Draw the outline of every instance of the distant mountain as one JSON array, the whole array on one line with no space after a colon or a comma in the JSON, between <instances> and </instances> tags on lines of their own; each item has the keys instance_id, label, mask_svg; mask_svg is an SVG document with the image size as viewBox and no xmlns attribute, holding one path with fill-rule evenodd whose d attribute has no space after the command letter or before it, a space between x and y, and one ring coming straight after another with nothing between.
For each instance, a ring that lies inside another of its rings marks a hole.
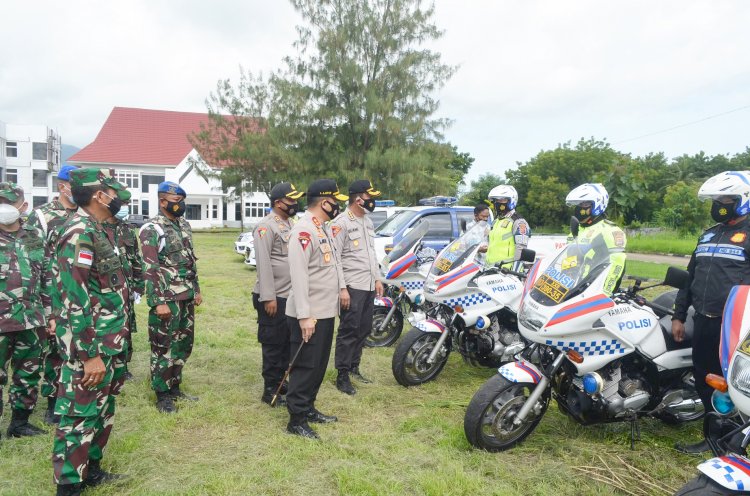
<instances>
[{"instance_id":1,"label":"distant mountain","mask_svg":"<svg viewBox=\"0 0 750 496\"><path fill-rule=\"evenodd\" d=\"M75 146L66 144L61 144L61 155L62 163L66 163L69 158L80 150L80 148Z\"/></svg>"}]
</instances>

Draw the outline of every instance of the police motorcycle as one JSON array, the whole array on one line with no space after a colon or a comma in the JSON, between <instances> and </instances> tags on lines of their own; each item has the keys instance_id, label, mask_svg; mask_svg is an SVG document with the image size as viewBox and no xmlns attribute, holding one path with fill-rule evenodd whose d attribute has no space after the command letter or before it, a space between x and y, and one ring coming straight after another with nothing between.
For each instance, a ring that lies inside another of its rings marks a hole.
<instances>
[{"instance_id":1,"label":"police motorcycle","mask_svg":"<svg viewBox=\"0 0 750 496\"><path fill-rule=\"evenodd\" d=\"M398 383L407 387L421 384L435 379L445 366L452 350L456 349L468 363L476 366L495 367L509 360L526 346L517 330L516 313L521 298L524 274L499 266L485 267L478 257L478 252L489 228L487 222L479 222L443 249L432 264L424 286L424 297L427 309L424 315L412 314L413 327L402 339L394 351L392 362L392 372ZM535 253L531 250L524 250L522 261L533 261Z\"/></svg>"},{"instance_id":2,"label":"police motorcycle","mask_svg":"<svg viewBox=\"0 0 750 496\"><path fill-rule=\"evenodd\" d=\"M651 416L675 425L703 417L703 407L694 385L691 342L687 339L678 343L672 338L670 317L676 291L664 294L651 303L637 293L644 288L638 280L628 289L616 292L610 297L604 294L603 289L611 264L606 244L580 246L576 238L554 256L537 261L530 271L524 289L518 319L519 332L531 343L514 362L507 363L475 393L465 413L464 432L471 445L490 451L502 451L513 447L531 434L544 415L551 398L555 399L560 409L582 425L616 422L631 422L631 448L639 434L638 417ZM686 271L670 267L664 282L649 287L664 285L682 288L689 277ZM687 335L692 337L692 327L686 328ZM577 221L571 231L577 236Z\"/></svg>"},{"instance_id":3,"label":"police motorcycle","mask_svg":"<svg viewBox=\"0 0 750 496\"><path fill-rule=\"evenodd\" d=\"M750 440L750 286L735 286L730 292L723 312L721 342L719 349L720 361L724 376L709 374L705 381L715 389L711 399L714 411L707 414L707 420L704 424L704 436L715 457L697 465L700 475L690 481L676 493L677 496L700 495L723 495L750 494L750 461L747 450Z\"/></svg>"},{"instance_id":4,"label":"police motorcycle","mask_svg":"<svg viewBox=\"0 0 750 496\"><path fill-rule=\"evenodd\" d=\"M423 218L412 229L380 263L384 275L385 293L383 297L375 297L373 316L372 329L365 342L367 347L386 347L396 342L401 335L406 314L423 310L424 303L423 292L424 283L429 269L437 253L434 249L422 246L421 241L429 229L429 222Z\"/></svg>"}]
</instances>

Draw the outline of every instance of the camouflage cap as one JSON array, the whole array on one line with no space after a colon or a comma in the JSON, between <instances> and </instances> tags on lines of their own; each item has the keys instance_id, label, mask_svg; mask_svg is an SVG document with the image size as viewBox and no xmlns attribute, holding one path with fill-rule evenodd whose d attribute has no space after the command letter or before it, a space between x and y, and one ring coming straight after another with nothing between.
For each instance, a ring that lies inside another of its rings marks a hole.
<instances>
[{"instance_id":1,"label":"camouflage cap","mask_svg":"<svg viewBox=\"0 0 750 496\"><path fill-rule=\"evenodd\" d=\"M9 182L0 182L0 197L12 203L16 203L20 199L24 198L24 191L20 186L15 183Z\"/></svg>"},{"instance_id":2,"label":"camouflage cap","mask_svg":"<svg viewBox=\"0 0 750 496\"><path fill-rule=\"evenodd\" d=\"M75 187L98 186L103 185L111 188L115 190L119 199L123 201L128 201L131 195L125 186L116 180L112 169L98 168L81 168L69 172L71 186Z\"/></svg>"}]
</instances>

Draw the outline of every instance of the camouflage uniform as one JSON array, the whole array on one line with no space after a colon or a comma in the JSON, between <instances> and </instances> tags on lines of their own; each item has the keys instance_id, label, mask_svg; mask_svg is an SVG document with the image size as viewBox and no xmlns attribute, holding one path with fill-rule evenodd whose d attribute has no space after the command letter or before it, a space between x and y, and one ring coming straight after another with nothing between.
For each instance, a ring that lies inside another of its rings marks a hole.
<instances>
[{"instance_id":1,"label":"camouflage uniform","mask_svg":"<svg viewBox=\"0 0 750 496\"><path fill-rule=\"evenodd\" d=\"M125 368L122 354L127 351L125 337L127 331L124 307L130 296L122 263L116 252L114 238L99 222L84 211L79 211L65 224L55 253L60 268L56 280L56 296L62 303L57 321L56 336L60 354L64 361L61 372L55 413L61 416L54 441L53 454L54 479L57 484L76 484L86 480L90 463L98 466L112 429L115 410L115 397L122 387ZM81 169L71 173L71 184L85 186L106 185L120 191L125 188L111 178L111 171L96 169ZM87 387L80 384L84 374L84 361L97 356L101 357L106 371L104 379L97 386Z\"/></svg>"},{"instance_id":2,"label":"camouflage uniform","mask_svg":"<svg viewBox=\"0 0 750 496\"><path fill-rule=\"evenodd\" d=\"M194 253L191 228L188 222L181 217L172 220L161 213L151 219L140 230L143 259L143 276L145 280L145 292L150 310L148 320L151 351L150 365L152 389L158 393L165 393L179 387L182 381L182 369L192 351L194 335L194 297L200 293L196 264L197 258ZM163 304L169 305L172 316L164 321L156 315L155 306Z\"/></svg>"},{"instance_id":3,"label":"camouflage uniform","mask_svg":"<svg viewBox=\"0 0 750 496\"><path fill-rule=\"evenodd\" d=\"M66 221L75 213L76 209L68 209L58 200L54 200L32 211L27 220L28 225L36 229L39 236L46 241L47 251L50 255L55 253L55 247ZM53 403L56 397L60 372L62 365L62 359L59 354L54 336L46 336L43 341L44 345L43 362L43 376L40 391L42 397L46 397ZM58 267L54 258L50 256L46 261L49 272L53 280ZM57 303L53 308L60 308Z\"/></svg>"},{"instance_id":4,"label":"camouflage uniform","mask_svg":"<svg viewBox=\"0 0 750 496\"><path fill-rule=\"evenodd\" d=\"M37 236L36 231L25 223L21 223L19 230L14 232L0 231L0 412L2 412L2 389L7 383L6 365L10 359L13 382L9 392L9 403L14 411L32 412L37 400L37 387L40 379L41 367L42 341L46 335L45 313L49 311L50 303L48 292L43 290L43 279L45 248L43 240ZM15 204L24 192L13 183L0 183L0 196Z\"/></svg>"},{"instance_id":5,"label":"camouflage uniform","mask_svg":"<svg viewBox=\"0 0 750 496\"><path fill-rule=\"evenodd\" d=\"M142 275L142 261L135 232L126 222L116 219L111 223L104 223L104 228L111 232L117 246L127 281L131 292L127 305L127 326L128 331L126 336L127 346L127 352L125 358L126 364L131 361L133 352L132 341L132 333L137 333L135 305L135 296L144 294L145 285Z\"/></svg>"}]
</instances>

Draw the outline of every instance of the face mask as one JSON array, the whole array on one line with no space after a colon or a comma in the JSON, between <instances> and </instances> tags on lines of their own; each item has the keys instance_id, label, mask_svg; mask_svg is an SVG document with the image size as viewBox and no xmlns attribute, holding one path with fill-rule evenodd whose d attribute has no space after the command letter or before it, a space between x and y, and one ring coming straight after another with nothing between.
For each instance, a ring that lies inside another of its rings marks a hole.
<instances>
[{"instance_id":1,"label":"face mask","mask_svg":"<svg viewBox=\"0 0 750 496\"><path fill-rule=\"evenodd\" d=\"M726 222L730 220L734 217L735 203L734 202L729 204L724 203L714 200L712 203L711 211L711 215L714 221L721 223Z\"/></svg>"},{"instance_id":2,"label":"face mask","mask_svg":"<svg viewBox=\"0 0 750 496\"><path fill-rule=\"evenodd\" d=\"M123 205L115 216L116 217L120 220L123 220L128 216L129 212L129 208L127 205Z\"/></svg>"},{"instance_id":3,"label":"face mask","mask_svg":"<svg viewBox=\"0 0 750 496\"><path fill-rule=\"evenodd\" d=\"M370 212L373 212L375 208L375 201L372 199L363 200L363 202L362 207L366 210Z\"/></svg>"},{"instance_id":4,"label":"face mask","mask_svg":"<svg viewBox=\"0 0 750 496\"><path fill-rule=\"evenodd\" d=\"M335 204L328 204L331 208L330 212L324 208L326 207L322 207L323 210L326 214L330 220L332 220L338 215L340 211L340 207L338 203L333 203ZM327 202L323 202L327 204L329 203Z\"/></svg>"},{"instance_id":5,"label":"face mask","mask_svg":"<svg viewBox=\"0 0 750 496\"><path fill-rule=\"evenodd\" d=\"M576 206L574 211L574 215L582 224L591 217L591 207L585 208L580 206Z\"/></svg>"},{"instance_id":6,"label":"face mask","mask_svg":"<svg viewBox=\"0 0 750 496\"><path fill-rule=\"evenodd\" d=\"M166 208L167 212L176 217L181 217L185 213L186 207L185 200L180 200L182 201L176 202L168 201Z\"/></svg>"},{"instance_id":7,"label":"face mask","mask_svg":"<svg viewBox=\"0 0 750 496\"><path fill-rule=\"evenodd\" d=\"M60 191L65 197L68 201L74 205L76 204L74 199L69 188L67 188L67 190L60 189Z\"/></svg>"},{"instance_id":8,"label":"face mask","mask_svg":"<svg viewBox=\"0 0 750 496\"><path fill-rule=\"evenodd\" d=\"M0 224L5 225L10 225L15 223L20 217L20 213L18 209L12 205L8 204L0 204Z\"/></svg>"},{"instance_id":9,"label":"face mask","mask_svg":"<svg viewBox=\"0 0 750 496\"><path fill-rule=\"evenodd\" d=\"M279 208L281 210L289 217L293 217L298 213L299 209L299 205L297 204L288 205L282 202L281 201Z\"/></svg>"},{"instance_id":10,"label":"face mask","mask_svg":"<svg viewBox=\"0 0 750 496\"><path fill-rule=\"evenodd\" d=\"M122 201L117 197L112 197L105 193L102 194L107 197L111 199L110 203L105 205L108 209L110 213L113 217L117 215L120 210L122 206Z\"/></svg>"},{"instance_id":11,"label":"face mask","mask_svg":"<svg viewBox=\"0 0 750 496\"><path fill-rule=\"evenodd\" d=\"M497 202L494 205L497 217L501 218L506 217L509 212L507 203L503 203Z\"/></svg>"}]
</instances>

